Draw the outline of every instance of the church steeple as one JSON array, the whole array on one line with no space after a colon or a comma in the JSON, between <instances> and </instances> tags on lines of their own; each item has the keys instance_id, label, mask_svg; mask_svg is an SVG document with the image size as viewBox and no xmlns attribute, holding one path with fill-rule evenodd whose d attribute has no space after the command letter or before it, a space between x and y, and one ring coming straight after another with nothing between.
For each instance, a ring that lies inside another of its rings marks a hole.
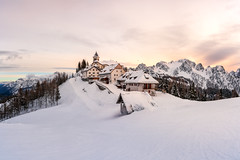
<instances>
[{"instance_id":1,"label":"church steeple","mask_svg":"<svg viewBox=\"0 0 240 160\"><path fill-rule=\"evenodd\" d=\"M101 57L99 57L97 52L96 51L93 57L93 62L98 61L99 61L99 58Z\"/></svg>"}]
</instances>

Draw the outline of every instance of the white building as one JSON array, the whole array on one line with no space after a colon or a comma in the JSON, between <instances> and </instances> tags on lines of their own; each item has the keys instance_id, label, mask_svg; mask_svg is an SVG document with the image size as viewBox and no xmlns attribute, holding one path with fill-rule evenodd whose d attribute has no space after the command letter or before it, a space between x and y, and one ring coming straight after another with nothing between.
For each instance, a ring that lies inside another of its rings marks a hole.
<instances>
[{"instance_id":1,"label":"white building","mask_svg":"<svg viewBox=\"0 0 240 160\"><path fill-rule=\"evenodd\" d=\"M99 74L101 70L96 66L89 66L85 68L82 72L82 79L86 79L87 81L87 79L90 80L88 79L95 80L99 79Z\"/></svg>"},{"instance_id":2,"label":"white building","mask_svg":"<svg viewBox=\"0 0 240 160\"><path fill-rule=\"evenodd\" d=\"M106 66L104 65L102 65L99 61L100 57L99 57L97 52L96 52L93 57L93 63L91 65L86 67L86 68L81 71L82 75L82 79L89 80L98 80L99 78L99 74L101 70Z\"/></svg>"},{"instance_id":3,"label":"white building","mask_svg":"<svg viewBox=\"0 0 240 160\"><path fill-rule=\"evenodd\" d=\"M119 77L125 73L125 72L122 65L118 64L112 64L108 66L107 66L99 73L99 77L100 81L102 81L108 84L109 83L115 83Z\"/></svg>"},{"instance_id":4,"label":"white building","mask_svg":"<svg viewBox=\"0 0 240 160\"><path fill-rule=\"evenodd\" d=\"M106 65L101 64L99 61L100 57L99 57L97 52L96 52L93 57L93 64L92 62L91 66L95 66L99 68L101 71Z\"/></svg>"},{"instance_id":5,"label":"white building","mask_svg":"<svg viewBox=\"0 0 240 160\"><path fill-rule=\"evenodd\" d=\"M118 82L122 84L124 86L123 88L127 91L136 91L147 92L151 95L155 95L155 91L158 83L158 81L153 78L153 77L148 74L147 74L142 71L132 71L130 72L126 72L125 74L118 78Z\"/></svg>"}]
</instances>

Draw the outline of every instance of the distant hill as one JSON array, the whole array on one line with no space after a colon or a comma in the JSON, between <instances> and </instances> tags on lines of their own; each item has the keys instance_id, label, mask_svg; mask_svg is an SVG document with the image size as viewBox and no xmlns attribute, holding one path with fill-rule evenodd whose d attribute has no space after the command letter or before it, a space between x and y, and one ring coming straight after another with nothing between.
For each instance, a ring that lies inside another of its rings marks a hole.
<instances>
[{"instance_id":1,"label":"distant hill","mask_svg":"<svg viewBox=\"0 0 240 160\"><path fill-rule=\"evenodd\" d=\"M38 81L41 82L42 82L47 79L51 79L55 77L58 73L58 72L53 73L55 74L40 76L36 76L32 74L33 75L27 75L26 78L19 78L18 80L10 82L0 82L0 99L7 96L10 96L17 93L20 88L24 89L28 89L34 86Z\"/></svg>"}]
</instances>

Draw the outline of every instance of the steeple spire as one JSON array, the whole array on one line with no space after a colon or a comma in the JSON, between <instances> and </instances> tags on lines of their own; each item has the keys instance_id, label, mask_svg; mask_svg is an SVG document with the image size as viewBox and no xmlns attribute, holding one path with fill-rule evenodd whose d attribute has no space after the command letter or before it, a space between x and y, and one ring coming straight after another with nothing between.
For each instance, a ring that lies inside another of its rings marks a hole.
<instances>
[{"instance_id":1,"label":"steeple spire","mask_svg":"<svg viewBox=\"0 0 240 160\"><path fill-rule=\"evenodd\" d=\"M100 56L99 58L98 54L97 51L96 51L93 57L93 63L95 61L99 61Z\"/></svg>"}]
</instances>

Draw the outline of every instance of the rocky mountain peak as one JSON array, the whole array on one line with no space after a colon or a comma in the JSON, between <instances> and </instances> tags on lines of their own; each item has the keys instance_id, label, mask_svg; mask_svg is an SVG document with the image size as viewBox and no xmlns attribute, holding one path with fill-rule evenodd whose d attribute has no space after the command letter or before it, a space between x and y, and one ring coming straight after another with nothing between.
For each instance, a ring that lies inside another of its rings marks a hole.
<instances>
[{"instance_id":1,"label":"rocky mountain peak","mask_svg":"<svg viewBox=\"0 0 240 160\"><path fill-rule=\"evenodd\" d=\"M219 65L217 65L217 66L212 68L213 72L217 72L226 73L226 72L223 66Z\"/></svg>"},{"instance_id":2,"label":"rocky mountain peak","mask_svg":"<svg viewBox=\"0 0 240 160\"><path fill-rule=\"evenodd\" d=\"M167 62L162 61L160 63L159 61L156 65L156 67L163 70L167 72L169 68L166 63Z\"/></svg>"},{"instance_id":3,"label":"rocky mountain peak","mask_svg":"<svg viewBox=\"0 0 240 160\"><path fill-rule=\"evenodd\" d=\"M192 63L189 63L189 61L184 61L179 68L180 70L181 71L189 73L192 72L192 66L193 68Z\"/></svg>"},{"instance_id":4,"label":"rocky mountain peak","mask_svg":"<svg viewBox=\"0 0 240 160\"><path fill-rule=\"evenodd\" d=\"M239 78L240 78L240 68L235 72L235 76Z\"/></svg>"},{"instance_id":5,"label":"rocky mountain peak","mask_svg":"<svg viewBox=\"0 0 240 160\"><path fill-rule=\"evenodd\" d=\"M147 68L146 64L143 63L139 64L136 68L136 70L145 70Z\"/></svg>"},{"instance_id":6,"label":"rocky mountain peak","mask_svg":"<svg viewBox=\"0 0 240 160\"><path fill-rule=\"evenodd\" d=\"M204 68L202 64L200 63L198 64L197 64L195 68L196 68L196 70L200 71L204 71Z\"/></svg>"},{"instance_id":7,"label":"rocky mountain peak","mask_svg":"<svg viewBox=\"0 0 240 160\"><path fill-rule=\"evenodd\" d=\"M193 68L196 66L196 63L187 59L181 59L177 61L183 63L190 65L189 66Z\"/></svg>"}]
</instances>

